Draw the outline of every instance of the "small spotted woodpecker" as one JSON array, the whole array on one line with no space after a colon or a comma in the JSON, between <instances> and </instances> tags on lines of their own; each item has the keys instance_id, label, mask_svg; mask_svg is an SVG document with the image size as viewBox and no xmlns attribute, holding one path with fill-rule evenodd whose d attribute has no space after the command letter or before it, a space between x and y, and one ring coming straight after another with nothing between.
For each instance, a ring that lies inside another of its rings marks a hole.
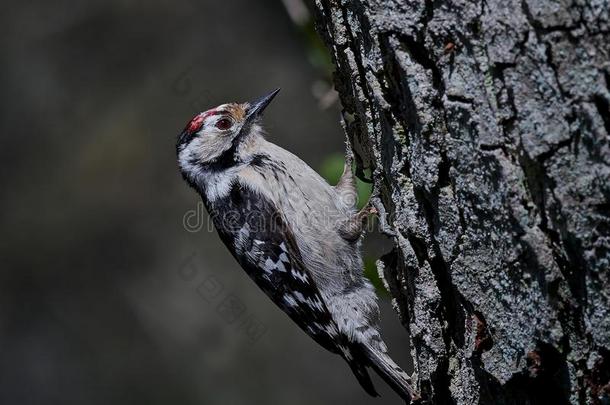
<instances>
[{"instance_id":1,"label":"small spotted woodpecker","mask_svg":"<svg viewBox=\"0 0 610 405\"><path fill-rule=\"evenodd\" d=\"M363 275L361 244L362 223L370 209L356 212L355 181L351 166L351 153L347 153L345 169L339 182L334 188L298 157L264 139L260 119L264 110L279 91L278 89L254 102L224 104L195 116L181 133L177 143L178 162L183 177L201 196L221 239L249 276L295 323L324 348L343 357L366 392L373 396L378 396L366 368L371 367L406 401L416 397L406 373L397 366L389 356L379 331L377 298L371 284Z\"/></svg>"}]
</instances>

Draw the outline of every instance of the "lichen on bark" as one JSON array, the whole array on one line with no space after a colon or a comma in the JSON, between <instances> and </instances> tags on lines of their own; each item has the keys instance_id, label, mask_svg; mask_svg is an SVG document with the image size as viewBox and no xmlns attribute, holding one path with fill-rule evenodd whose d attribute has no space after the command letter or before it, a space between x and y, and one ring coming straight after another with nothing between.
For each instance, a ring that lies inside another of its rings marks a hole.
<instances>
[{"instance_id":1,"label":"lichen on bark","mask_svg":"<svg viewBox=\"0 0 610 405\"><path fill-rule=\"evenodd\" d=\"M378 263L405 327L410 332L418 386L425 400L434 403L607 403L610 399L610 164L610 5L604 0L547 1L517 0L497 1L315 0L311 4L319 31L330 50L335 64L335 85L341 96L345 130L356 152L359 169L371 168L380 212L387 214L385 232L393 238L395 249Z\"/></svg>"}]
</instances>

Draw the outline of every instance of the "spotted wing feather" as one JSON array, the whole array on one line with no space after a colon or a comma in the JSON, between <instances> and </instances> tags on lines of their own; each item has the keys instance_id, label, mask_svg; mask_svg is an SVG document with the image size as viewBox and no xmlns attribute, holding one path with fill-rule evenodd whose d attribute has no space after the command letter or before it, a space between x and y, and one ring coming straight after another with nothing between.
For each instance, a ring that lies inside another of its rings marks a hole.
<instances>
[{"instance_id":1,"label":"spotted wing feather","mask_svg":"<svg viewBox=\"0 0 610 405\"><path fill-rule=\"evenodd\" d=\"M215 202L211 211L214 223L222 240L250 277L295 323L326 349L338 353L342 350L336 345L341 339L336 325L310 273L304 265L295 237L284 219L273 203L263 196L236 182L226 197Z\"/></svg>"}]
</instances>

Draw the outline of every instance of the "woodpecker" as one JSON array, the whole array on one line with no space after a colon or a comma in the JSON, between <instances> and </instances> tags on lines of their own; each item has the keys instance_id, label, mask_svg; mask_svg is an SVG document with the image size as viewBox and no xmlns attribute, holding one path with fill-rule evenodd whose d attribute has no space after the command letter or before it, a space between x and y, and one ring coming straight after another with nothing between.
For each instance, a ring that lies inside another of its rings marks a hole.
<instances>
[{"instance_id":1,"label":"woodpecker","mask_svg":"<svg viewBox=\"0 0 610 405\"><path fill-rule=\"evenodd\" d=\"M337 185L332 187L315 171L295 155L265 139L261 121L262 113L279 91L278 89L253 102L224 104L196 115L179 135L177 143L178 164L184 180L199 193L221 239L250 278L304 331L324 348L341 356L348 364L365 391L372 396L378 396L368 373L368 368L373 369L407 402L418 396L411 387L409 376L387 355L387 348L380 335L377 298L371 283L364 277L361 250L362 223L370 209L356 210L356 187L351 165L351 153L347 153L344 171Z\"/></svg>"}]
</instances>

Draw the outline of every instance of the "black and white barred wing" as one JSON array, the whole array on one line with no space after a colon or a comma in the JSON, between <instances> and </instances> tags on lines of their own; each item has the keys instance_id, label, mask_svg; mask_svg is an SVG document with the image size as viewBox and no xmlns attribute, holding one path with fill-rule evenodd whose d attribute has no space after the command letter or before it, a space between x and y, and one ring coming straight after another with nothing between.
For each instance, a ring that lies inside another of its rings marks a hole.
<instances>
[{"instance_id":1,"label":"black and white barred wing","mask_svg":"<svg viewBox=\"0 0 610 405\"><path fill-rule=\"evenodd\" d=\"M247 273L266 294L301 328L325 348L333 352L340 352L341 348L337 347L338 329L310 273L304 264L293 233L280 212L270 200L260 194L236 182L227 197L215 202L212 207L212 216L221 238Z\"/></svg>"}]
</instances>

